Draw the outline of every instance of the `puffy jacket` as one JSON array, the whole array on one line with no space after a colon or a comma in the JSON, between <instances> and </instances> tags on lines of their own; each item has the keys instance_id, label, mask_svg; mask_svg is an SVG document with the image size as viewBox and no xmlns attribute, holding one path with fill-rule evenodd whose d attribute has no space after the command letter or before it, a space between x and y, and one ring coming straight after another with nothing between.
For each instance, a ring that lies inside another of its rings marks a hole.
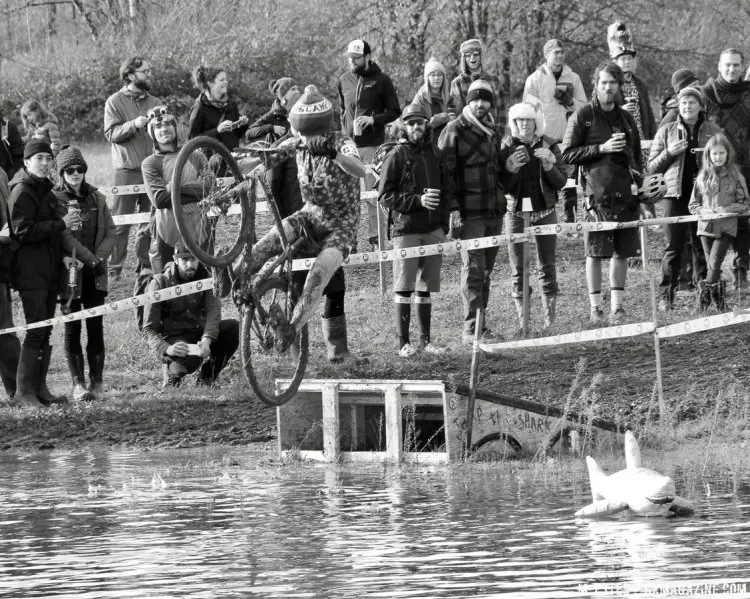
<instances>
[{"instance_id":1,"label":"puffy jacket","mask_svg":"<svg viewBox=\"0 0 750 599\"><path fill-rule=\"evenodd\" d=\"M656 122L649 96L648 89L644 81L632 73L632 80L638 90L639 98L639 106L643 130L644 140L652 140L656 132ZM621 107L625 102L621 86L615 101Z\"/></svg>"},{"instance_id":2,"label":"puffy jacket","mask_svg":"<svg viewBox=\"0 0 750 599\"><path fill-rule=\"evenodd\" d=\"M189 125L189 139L202 135L211 137L219 140L231 151L239 147L240 141L247 130L247 125L220 134L217 129L219 124L225 120L236 121L241 117L235 102L231 99L221 108L208 99L205 93L201 93L196 99L191 110Z\"/></svg>"},{"instance_id":3,"label":"puffy jacket","mask_svg":"<svg viewBox=\"0 0 750 599\"><path fill-rule=\"evenodd\" d=\"M221 319L221 304L219 299L214 296L212 289L200 292L181 296L163 302L147 304L144 309L143 337L149 347L159 358L163 358L170 344L166 339L197 332L216 341L218 337ZM175 262L167 263L162 274L155 276L148 286L148 292L153 292L161 289L187 283L180 276ZM199 265L194 281L208 276L204 268Z\"/></svg>"},{"instance_id":4,"label":"puffy jacket","mask_svg":"<svg viewBox=\"0 0 750 599\"><path fill-rule=\"evenodd\" d=\"M0 166L6 173L8 179L12 179L18 171L23 168L24 143L16 124L11 121L4 116L0 114Z\"/></svg>"},{"instance_id":5,"label":"puffy jacket","mask_svg":"<svg viewBox=\"0 0 750 599\"><path fill-rule=\"evenodd\" d=\"M392 236L397 237L414 233L428 233L440 228L447 232L449 224L449 216L452 209L458 209L457 205L450 206L448 196L442 194L440 208L436 210L429 210L424 207L420 200L425 188L445 189L446 182L441 167L441 152L434 147L429 133L420 144L413 144L405 138L400 139L398 144L388 155L384 164L379 185L379 202L390 210L393 222Z\"/></svg>"},{"instance_id":6,"label":"puffy jacket","mask_svg":"<svg viewBox=\"0 0 750 599\"><path fill-rule=\"evenodd\" d=\"M750 210L750 199L744 177L740 175L738 180L732 177L727 169L723 168L719 176L719 189L717 194L706 194L697 180L688 206L690 214L701 214L703 208L710 208L712 212L733 212L745 214ZM726 218L717 220L703 221L698 221L698 234L719 238L723 233L735 238L737 232L737 218Z\"/></svg>"},{"instance_id":7,"label":"puffy jacket","mask_svg":"<svg viewBox=\"0 0 750 599\"><path fill-rule=\"evenodd\" d=\"M490 111L495 121L495 127L501 137L504 135L507 125L507 102L505 97L502 93L500 81L498 77L483 70L478 74L472 74L469 70L464 57L461 58L461 73L452 80L450 88L450 95L457 114L460 114L467 103L466 99L469 87L474 80L481 79L490 83L494 96L494 100Z\"/></svg>"},{"instance_id":8,"label":"puffy jacket","mask_svg":"<svg viewBox=\"0 0 750 599\"><path fill-rule=\"evenodd\" d=\"M526 79L523 95L523 101L535 104L541 101L546 127L544 134L555 141L562 141L565 132L568 116L588 101L580 78L568 65L564 65L560 76L557 80L546 64L543 64ZM572 102L571 106L565 106L554 97L557 85L564 85L572 90Z\"/></svg>"},{"instance_id":9,"label":"puffy jacket","mask_svg":"<svg viewBox=\"0 0 750 599\"><path fill-rule=\"evenodd\" d=\"M530 161L521 167L517 173L511 173L506 171L503 177L503 184L508 202L508 211L514 213L521 212L522 202L521 186L522 178L532 173L540 180L541 198L532 198L532 203L536 212L553 207L557 200L557 191L563 188L567 181L567 175L559 168L562 161L561 153L558 145L549 139L536 137L532 143L528 144L516 137L508 137L503 140L501 148L501 160L503 164L520 146L525 146L530 156ZM534 156L534 151L541 148L549 149L554 155L556 159L556 163L549 171L545 171L540 160Z\"/></svg>"},{"instance_id":10,"label":"puffy jacket","mask_svg":"<svg viewBox=\"0 0 750 599\"><path fill-rule=\"evenodd\" d=\"M339 79L338 88L341 116L341 128L345 135L353 140L357 147L372 147L381 145L385 139L385 126L399 117L401 112L396 91L390 78L382 72L379 66L371 61L368 68L361 77L351 72L344 73ZM354 135L354 119L360 116L373 116L374 124L363 129L361 135Z\"/></svg>"},{"instance_id":11,"label":"puffy jacket","mask_svg":"<svg viewBox=\"0 0 750 599\"><path fill-rule=\"evenodd\" d=\"M287 110L281 105L278 99L275 99L270 110L259 118L247 128L245 136L248 141L263 140L269 143L273 143L279 140L289 131L290 127ZM285 133L281 135L277 135L274 131L274 126L280 126L285 129Z\"/></svg>"},{"instance_id":12,"label":"puffy jacket","mask_svg":"<svg viewBox=\"0 0 750 599\"><path fill-rule=\"evenodd\" d=\"M62 260L62 238L66 226L57 210L58 199L52 191L53 183L48 179L39 178L22 169L14 177L10 184L11 193L9 201L9 208L12 231L20 245L16 251L11 266L11 283L16 290L57 290Z\"/></svg>"},{"instance_id":13,"label":"puffy jacket","mask_svg":"<svg viewBox=\"0 0 750 599\"><path fill-rule=\"evenodd\" d=\"M500 178L505 170L505 164L501 163L500 136L496 131L491 138L474 126L461 114L446 126L439 138L438 147L441 151L445 170L444 189L449 206L457 206L463 218L492 218L503 216L506 210L506 203Z\"/></svg>"},{"instance_id":14,"label":"puffy jacket","mask_svg":"<svg viewBox=\"0 0 750 599\"><path fill-rule=\"evenodd\" d=\"M670 155L667 151L668 144L678 140L681 131L684 139L688 139L688 130L680 116L677 121L669 123L660 127L651 145L648 167L648 171L652 173L663 173L668 187L666 197L677 198L681 196L682 173L685 159L684 152L677 156ZM722 130L712 122L700 121L696 124L697 130L697 148L703 148L711 137ZM697 164L699 169L702 161L702 153L697 153Z\"/></svg>"},{"instance_id":15,"label":"puffy jacket","mask_svg":"<svg viewBox=\"0 0 750 599\"><path fill-rule=\"evenodd\" d=\"M106 197L90 184L84 182L81 189L82 197L77 197L73 191L66 185L55 189L54 193L58 201L57 208L58 213L62 216L67 213L69 201L73 200L95 204L97 212L97 227L93 251L82 243L80 231L73 231L67 228L63 231L62 244L65 255L71 256L75 247L76 259L81 261L87 267L92 268L101 260L106 261L114 248L116 237L116 228L110 211L106 202ZM97 290L108 292L108 277L106 272L95 278L95 286ZM62 297L67 298L68 286L63 286L63 292Z\"/></svg>"},{"instance_id":16,"label":"puffy jacket","mask_svg":"<svg viewBox=\"0 0 750 599\"><path fill-rule=\"evenodd\" d=\"M162 104L160 100L147 93L137 94L129 90L126 86L108 98L105 105L104 124L104 133L106 138L111 144L112 164L115 169L123 169L139 171L142 161L153 151L153 144L145 128L137 130L134 121L137 117L146 115L149 110Z\"/></svg>"}]
</instances>

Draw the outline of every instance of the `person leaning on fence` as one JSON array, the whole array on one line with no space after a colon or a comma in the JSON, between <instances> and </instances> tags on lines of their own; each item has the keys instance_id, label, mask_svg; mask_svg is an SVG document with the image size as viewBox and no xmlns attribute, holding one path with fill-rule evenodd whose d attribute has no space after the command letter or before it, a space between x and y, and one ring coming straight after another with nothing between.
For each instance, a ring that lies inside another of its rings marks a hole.
<instances>
[{"instance_id":1,"label":"person leaning on fence","mask_svg":"<svg viewBox=\"0 0 750 599\"><path fill-rule=\"evenodd\" d=\"M194 86L200 93L193 105L190 116L189 125L189 139L202 135L218 139L231 151L239 147L241 141L247 130L248 118L240 115L236 102L229 96L227 72L221 67L213 67L201 65L195 68L192 75Z\"/></svg>"},{"instance_id":2,"label":"person leaning on fence","mask_svg":"<svg viewBox=\"0 0 750 599\"><path fill-rule=\"evenodd\" d=\"M565 63L565 50L559 39L549 39L543 47L545 62L526 79L523 95L523 101L532 104L540 103L544 114L545 130L544 135L558 145L562 141L569 116L578 108L588 103L580 77ZM560 194L564 204L565 222L572 223L576 221L577 191L575 187L562 189ZM573 174L563 169L567 177ZM558 164L558 169L563 165Z\"/></svg>"},{"instance_id":3,"label":"person leaning on fence","mask_svg":"<svg viewBox=\"0 0 750 599\"><path fill-rule=\"evenodd\" d=\"M638 220L638 173L642 172L642 154L639 134L632 114L616 105L616 99L622 80L622 70L614 63L602 63L596 68L592 81L594 93L591 103L579 109L569 120L562 146L564 163L580 165L587 220L629 222ZM591 310L590 319L593 324L600 324L604 321L601 293L601 260L610 257L611 308L610 321L614 324L620 324L626 316L623 304L629 257L641 256L638 228L627 228L618 230L585 233L586 258L586 274Z\"/></svg>"},{"instance_id":4,"label":"person leaning on fence","mask_svg":"<svg viewBox=\"0 0 750 599\"><path fill-rule=\"evenodd\" d=\"M135 56L124 61L119 70L120 77L124 84L123 88L108 98L105 105L104 122L104 135L110 143L115 186L143 185L141 163L152 151L153 145L146 131L148 111L161 104L160 100L149 94L152 72L151 64L141 57ZM147 214L150 210L150 203L146 193L115 195L111 206L113 217L131 214L136 211ZM127 256L130 225L117 225L117 241L109 262L110 276L119 279ZM147 222L136 225L135 250L137 263L136 274L149 266L149 251L151 240L151 225Z\"/></svg>"},{"instance_id":5,"label":"person leaning on fence","mask_svg":"<svg viewBox=\"0 0 750 599\"><path fill-rule=\"evenodd\" d=\"M11 237L9 221L8 202L10 194L7 175L4 170L0 167L0 329L14 328L13 310L10 287L10 266L16 247L16 241ZM20 350L20 342L16 333L0 334L0 377L9 399L12 403L16 390L16 379Z\"/></svg>"},{"instance_id":6,"label":"person leaning on fence","mask_svg":"<svg viewBox=\"0 0 750 599\"><path fill-rule=\"evenodd\" d=\"M53 151L53 156L57 156L62 147L61 135L59 130L57 117L48 111L44 105L38 100L32 99L25 102L22 106L20 111L23 124L26 134L26 141L33 139L37 139L45 141L49 144Z\"/></svg>"},{"instance_id":7,"label":"person leaning on fence","mask_svg":"<svg viewBox=\"0 0 750 599\"><path fill-rule=\"evenodd\" d=\"M289 132L290 125L288 118L288 112L301 94L294 80L288 77L283 77L270 81L269 89L275 97L270 110L259 118L248 127L245 136L246 142L261 141L268 143L273 143L279 140Z\"/></svg>"},{"instance_id":8,"label":"person leaning on fence","mask_svg":"<svg viewBox=\"0 0 750 599\"><path fill-rule=\"evenodd\" d=\"M458 206L460 217L453 225L461 227L461 239L468 239L500 235L502 231L502 220L506 210L506 202L501 182L505 167L501 160L501 139L491 112L495 99L491 84L480 79L471 84L466 97L467 103L459 116L445 127L438 141L445 171L444 195L449 207ZM462 341L467 344L472 343L475 335L477 309L487 310L491 277L499 247L494 247L464 252L461 276L461 292L463 300L464 316ZM491 341L498 337L485 325L480 334L485 341Z\"/></svg>"},{"instance_id":9,"label":"person leaning on fence","mask_svg":"<svg viewBox=\"0 0 750 599\"><path fill-rule=\"evenodd\" d=\"M424 112L429 117L430 137L436 142L445 125L456 116L450 93L450 85L448 81L445 66L434 58L430 58L425 65L424 72L424 83L415 94L412 104L419 105Z\"/></svg>"},{"instance_id":10,"label":"person leaning on fence","mask_svg":"<svg viewBox=\"0 0 750 599\"><path fill-rule=\"evenodd\" d=\"M150 253L152 272L161 273L165 265L173 259L174 249L180 237L173 211L171 181L180 148L176 118L168 110L166 106L157 106L148 113L147 133L154 142L154 152L143 161L141 168L146 191L154 210L153 223L154 237ZM197 203L215 180L207 158L201 152L194 152L183 170L183 179L180 189L184 213L189 226L197 231L201 224L201 214L200 207ZM202 240L208 237L208 230L195 237Z\"/></svg>"},{"instance_id":11,"label":"person leaning on fence","mask_svg":"<svg viewBox=\"0 0 750 599\"><path fill-rule=\"evenodd\" d=\"M2 168L10 181L17 172L23 168L24 143L20 133L16 124L0 111L0 170Z\"/></svg>"},{"instance_id":12,"label":"person leaning on fence","mask_svg":"<svg viewBox=\"0 0 750 599\"><path fill-rule=\"evenodd\" d=\"M566 185L567 177L561 168L562 158L557 142L545 136L545 119L540 109L526 102L511 106L508 115L510 136L503 140L501 158L505 161L506 169L504 184L508 201L508 211L505 216L507 234L524 232L523 199L528 197L531 201L530 225L549 225L558 223L556 207L557 193ZM536 245L538 269L544 314L544 329L549 328L554 322L558 290L556 266L556 250L557 234L536 235ZM512 294L521 328L523 325L523 243L509 243L509 254L512 276Z\"/></svg>"},{"instance_id":13,"label":"person leaning on fence","mask_svg":"<svg viewBox=\"0 0 750 599\"><path fill-rule=\"evenodd\" d=\"M60 285L61 268L63 261L62 236L66 229L80 226L81 219L79 210L72 210L61 216L57 210L58 199L52 191L53 183L49 178L54 162L51 147L45 141L33 140L26 144L24 152L24 168L16 174L10 184L11 192L9 203L11 230L19 244L11 265L11 283L20 295L26 323L30 324L54 317ZM53 349L49 342L52 326L28 329L22 345L17 372L17 388L14 404L38 408L67 401L64 396L55 396L48 389L46 379Z\"/></svg>"},{"instance_id":14,"label":"person leaning on fence","mask_svg":"<svg viewBox=\"0 0 750 599\"><path fill-rule=\"evenodd\" d=\"M721 128L731 143L741 172L746 181L750 179L750 81L742 81L744 56L740 49L728 48L721 53L718 66L718 77L709 79L701 88L705 102L704 107L707 119ZM748 270L750 266L750 220L746 217L740 217L737 222L737 233L733 240L732 245L736 253L733 264L734 285L736 289L746 289L748 282Z\"/></svg>"},{"instance_id":15,"label":"person leaning on fence","mask_svg":"<svg viewBox=\"0 0 750 599\"><path fill-rule=\"evenodd\" d=\"M750 211L750 199L745 179L735 161L733 145L723 133L718 133L707 142L702 163L689 204L690 214L710 215L718 213L732 213L743 215ZM699 297L699 306L703 311L713 303L720 312L726 311L725 281L721 277L722 264L733 238L737 235L738 226L736 217L716 220L698 221L698 231L707 260L707 274L705 280L701 282Z\"/></svg>"},{"instance_id":16,"label":"person leaning on fence","mask_svg":"<svg viewBox=\"0 0 750 599\"><path fill-rule=\"evenodd\" d=\"M76 147L67 147L58 154L56 162L59 178L55 190L60 214L66 214L72 203L79 211L82 225L75 230L67 229L63 232L62 244L65 255L72 261L73 253L80 266L77 285L73 290L66 284L70 265L61 274L62 290L60 298L67 311L74 312L103 305L108 292L107 260L114 246L116 238L115 226L104 195L86 181L87 164L80 149ZM103 375L105 355L103 316L86 318L87 341L86 356L88 361L90 384L86 384L84 370L85 363L81 341L82 322L78 320L64 323L64 341L66 358L73 384L72 397L76 402L99 399L103 391Z\"/></svg>"},{"instance_id":17,"label":"person leaning on fence","mask_svg":"<svg viewBox=\"0 0 750 599\"><path fill-rule=\"evenodd\" d=\"M211 385L234 354L239 344L239 322L235 319L222 319L220 300L209 289L198 293L184 294L165 301L145 305L142 334L144 341L162 362L163 377L162 386L177 386L185 376L200 369L196 384ZM156 274L149 284L148 292L193 282L208 277L207 271L180 240L175 248L174 261L167 264L162 274Z\"/></svg>"},{"instance_id":18,"label":"person leaning on fence","mask_svg":"<svg viewBox=\"0 0 750 599\"><path fill-rule=\"evenodd\" d=\"M404 127L398 136L398 143L385 160L379 185L379 202L388 209L393 223L391 232L394 250L442 243L449 228L450 213L454 212L454 219L459 217L458 204L449 205L447 196L442 195L445 183L441 165L441 152L433 145L431 127L428 123L428 114L418 103L404 107L401 118ZM438 355L445 350L431 341L431 325L432 293L440 291L442 255L438 254L404 259L396 259L394 263L394 299L399 356L410 357L419 350ZM410 344L411 297L415 292L416 313L420 334L419 345Z\"/></svg>"},{"instance_id":19,"label":"person leaning on fence","mask_svg":"<svg viewBox=\"0 0 750 599\"><path fill-rule=\"evenodd\" d=\"M661 126L652 142L648 171L652 173L664 173L668 191L663 201L663 217L685 216L689 214L688 206L693 190L694 182L701 164L704 148L709 139L721 131L715 124L706 121L702 110L703 96L698 87L686 86L677 94L678 119ZM660 310L669 310L673 308L675 293L678 285L684 246L689 245L691 249L692 270L695 287L706 275L706 260L697 238L697 222L665 224L664 230L667 245L662 261L662 277L660 285Z\"/></svg>"}]
</instances>

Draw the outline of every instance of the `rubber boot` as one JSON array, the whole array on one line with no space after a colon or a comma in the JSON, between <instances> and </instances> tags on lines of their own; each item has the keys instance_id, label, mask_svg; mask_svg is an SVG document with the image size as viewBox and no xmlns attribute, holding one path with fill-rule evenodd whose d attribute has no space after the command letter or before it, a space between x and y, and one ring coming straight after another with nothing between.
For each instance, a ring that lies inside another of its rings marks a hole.
<instances>
[{"instance_id":1,"label":"rubber boot","mask_svg":"<svg viewBox=\"0 0 750 599\"><path fill-rule=\"evenodd\" d=\"M335 363L359 364L364 361L350 353L348 349L346 317L344 313L340 315L329 319L321 318L322 330L327 349L327 357L330 362Z\"/></svg>"},{"instance_id":2,"label":"rubber boot","mask_svg":"<svg viewBox=\"0 0 750 599\"><path fill-rule=\"evenodd\" d=\"M52 345L48 345L42 349L42 356L37 385L36 394L38 398L42 403L48 404L63 404L68 402L67 396L63 395L57 396L51 393L47 386L46 379L50 365L52 350Z\"/></svg>"},{"instance_id":3,"label":"rubber boot","mask_svg":"<svg viewBox=\"0 0 750 599\"><path fill-rule=\"evenodd\" d=\"M544 312L544 329L548 329L554 324L556 313L556 295L542 295L542 301Z\"/></svg>"},{"instance_id":4,"label":"rubber boot","mask_svg":"<svg viewBox=\"0 0 750 599\"><path fill-rule=\"evenodd\" d=\"M89 375L90 383L88 388L95 400L101 398L103 394L103 372L105 361L105 352L100 353L87 353L87 357L89 366Z\"/></svg>"},{"instance_id":5,"label":"rubber boot","mask_svg":"<svg viewBox=\"0 0 750 599\"><path fill-rule=\"evenodd\" d=\"M702 312L706 310L710 307L712 299L711 288L712 286L704 280L699 281L698 294L698 298L699 310Z\"/></svg>"},{"instance_id":6,"label":"rubber boot","mask_svg":"<svg viewBox=\"0 0 750 599\"><path fill-rule=\"evenodd\" d=\"M41 402L37 397L36 392L36 388L42 361L42 354L40 350L33 350L23 347L20 353L16 378L17 388L12 403L14 406L29 407L41 409L46 409L47 405Z\"/></svg>"},{"instance_id":7,"label":"rubber boot","mask_svg":"<svg viewBox=\"0 0 750 599\"><path fill-rule=\"evenodd\" d=\"M0 335L0 377L9 399L12 399L16 392L17 385L16 380L21 346L18 337L12 334Z\"/></svg>"},{"instance_id":8,"label":"rubber boot","mask_svg":"<svg viewBox=\"0 0 750 599\"><path fill-rule=\"evenodd\" d=\"M721 313L726 312L727 308L726 301L726 281L720 280L718 283L711 285L711 299L719 312Z\"/></svg>"},{"instance_id":9,"label":"rubber boot","mask_svg":"<svg viewBox=\"0 0 750 599\"><path fill-rule=\"evenodd\" d=\"M91 401L95 397L87 390L84 371L84 355L66 352L66 358L72 381L73 386L72 391L72 399L75 401Z\"/></svg>"}]
</instances>

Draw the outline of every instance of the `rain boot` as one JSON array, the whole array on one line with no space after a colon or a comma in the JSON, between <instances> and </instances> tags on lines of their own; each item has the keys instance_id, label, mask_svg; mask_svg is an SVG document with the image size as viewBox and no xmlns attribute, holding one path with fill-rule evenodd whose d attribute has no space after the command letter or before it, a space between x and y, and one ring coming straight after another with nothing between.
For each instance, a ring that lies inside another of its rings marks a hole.
<instances>
[{"instance_id":1,"label":"rain boot","mask_svg":"<svg viewBox=\"0 0 750 599\"><path fill-rule=\"evenodd\" d=\"M42 351L41 365L39 371L39 375L36 392L37 397L42 403L49 404L62 404L67 403L68 399L65 395L57 396L51 393L47 386L46 379L50 364L52 349L52 345L46 345Z\"/></svg>"},{"instance_id":2,"label":"rain boot","mask_svg":"<svg viewBox=\"0 0 750 599\"><path fill-rule=\"evenodd\" d=\"M103 392L103 372L105 360L105 352L103 351L100 353L93 353L87 352L87 356L89 367L89 375L90 383L88 388L92 395L94 396L93 399L101 399Z\"/></svg>"},{"instance_id":3,"label":"rain boot","mask_svg":"<svg viewBox=\"0 0 750 599\"><path fill-rule=\"evenodd\" d=\"M348 347L346 317L344 313L340 315L329 319L323 318L321 320L323 335L327 349L327 357L330 362L335 363L340 363L344 362L357 364L364 361L349 352Z\"/></svg>"},{"instance_id":4,"label":"rain boot","mask_svg":"<svg viewBox=\"0 0 750 599\"><path fill-rule=\"evenodd\" d=\"M36 392L36 388L42 361L42 352L39 350L34 350L22 347L20 353L16 378L17 388L12 403L13 405L23 407L32 407L40 409L46 409L47 405L40 401L37 397Z\"/></svg>"},{"instance_id":5,"label":"rain boot","mask_svg":"<svg viewBox=\"0 0 750 599\"><path fill-rule=\"evenodd\" d=\"M20 344L19 339L14 335L9 334L5 335L0 335L0 377L10 400L15 394L17 385L16 381L20 351Z\"/></svg>"},{"instance_id":6,"label":"rain boot","mask_svg":"<svg viewBox=\"0 0 750 599\"><path fill-rule=\"evenodd\" d=\"M704 279L699 282L698 292L698 296L699 310L702 312L706 310L710 307L712 299L712 295L711 291L712 285L707 283Z\"/></svg>"},{"instance_id":7,"label":"rain boot","mask_svg":"<svg viewBox=\"0 0 750 599\"><path fill-rule=\"evenodd\" d=\"M549 329L554 324L556 313L556 295L546 295L542 294L542 301L544 312L544 330Z\"/></svg>"},{"instance_id":8,"label":"rain boot","mask_svg":"<svg viewBox=\"0 0 750 599\"><path fill-rule=\"evenodd\" d=\"M84 371L84 356L81 354L66 352L66 359L71 376L73 385L72 392L72 399L75 401L91 401L95 397L87 390Z\"/></svg>"},{"instance_id":9,"label":"rain boot","mask_svg":"<svg viewBox=\"0 0 750 599\"><path fill-rule=\"evenodd\" d=\"M726 301L726 281L721 279L718 283L711 285L711 299L719 312L721 313L726 312L727 308Z\"/></svg>"}]
</instances>

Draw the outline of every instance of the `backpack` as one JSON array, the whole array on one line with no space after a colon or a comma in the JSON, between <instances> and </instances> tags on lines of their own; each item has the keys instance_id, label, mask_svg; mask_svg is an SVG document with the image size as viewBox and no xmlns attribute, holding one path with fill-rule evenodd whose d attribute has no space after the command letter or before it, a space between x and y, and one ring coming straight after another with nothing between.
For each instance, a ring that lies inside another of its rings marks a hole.
<instances>
[{"instance_id":1,"label":"backpack","mask_svg":"<svg viewBox=\"0 0 750 599\"><path fill-rule=\"evenodd\" d=\"M373 175L374 181L372 189L378 191L379 183L381 177L384 164L389 155L400 148L398 141L389 141L380 145L374 153L370 169ZM413 162L407 154L407 159L402 174L402 178L399 187L402 187L408 183L408 178L412 177L413 184ZM393 223L393 213L391 209L388 209L386 231L390 240L391 231L391 227ZM378 207L385 212L385 208L381 206Z\"/></svg>"},{"instance_id":2,"label":"backpack","mask_svg":"<svg viewBox=\"0 0 750 599\"><path fill-rule=\"evenodd\" d=\"M149 268L145 268L140 271L137 277L134 288L134 295L139 295L147 293L149 285L152 280L157 282L158 289L162 289L167 286L167 282L165 276L159 273L153 273ZM142 331L144 316L144 305L139 305L135 308L136 312L136 322L139 331Z\"/></svg>"}]
</instances>

